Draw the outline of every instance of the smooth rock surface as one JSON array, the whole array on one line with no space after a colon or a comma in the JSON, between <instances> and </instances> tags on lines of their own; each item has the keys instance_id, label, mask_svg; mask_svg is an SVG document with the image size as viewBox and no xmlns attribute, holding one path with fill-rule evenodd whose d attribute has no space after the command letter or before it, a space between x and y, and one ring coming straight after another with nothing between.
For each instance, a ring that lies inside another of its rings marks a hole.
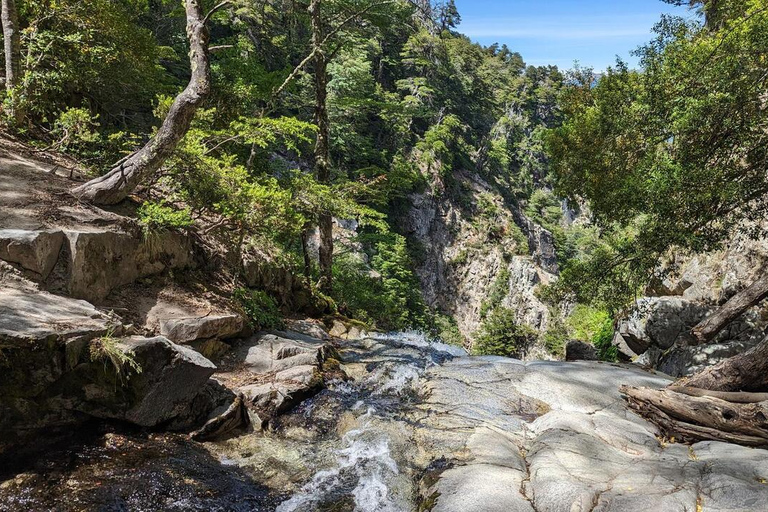
<instances>
[{"instance_id":1,"label":"smooth rock surface","mask_svg":"<svg viewBox=\"0 0 768 512\"><path fill-rule=\"evenodd\" d=\"M454 461L453 467L444 471L425 494L425 499L434 499L434 511L477 512L496 510L551 512L600 510L606 512L647 511L755 511L768 501L768 463L768 452L722 443L699 443L690 447L661 441L654 426L629 411L617 391L620 384L656 387L667 385L669 379L622 366L590 362L577 363L519 362L497 358L461 358L430 370L424 383L427 400L416 408L423 413L417 433L419 444Z\"/></svg>"}]
</instances>

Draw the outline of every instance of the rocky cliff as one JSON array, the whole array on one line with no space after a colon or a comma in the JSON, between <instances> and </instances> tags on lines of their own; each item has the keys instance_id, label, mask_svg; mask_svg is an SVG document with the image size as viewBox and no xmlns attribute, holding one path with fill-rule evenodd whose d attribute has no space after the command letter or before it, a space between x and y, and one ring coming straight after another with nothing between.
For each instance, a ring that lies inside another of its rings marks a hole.
<instances>
[{"instance_id":1,"label":"rocky cliff","mask_svg":"<svg viewBox=\"0 0 768 512\"><path fill-rule=\"evenodd\" d=\"M455 179L463 185L459 196L429 190L410 197L410 207L404 218L402 229L422 252L417 268L425 299L428 305L455 318L462 334L471 340L490 308L500 306L514 310L518 320L544 333L550 322L550 310L536 295L536 287L556 280L558 268L552 234L526 217L518 205L503 196L498 189L473 173L457 173ZM544 350L535 350L532 356L545 357Z\"/></svg>"}]
</instances>

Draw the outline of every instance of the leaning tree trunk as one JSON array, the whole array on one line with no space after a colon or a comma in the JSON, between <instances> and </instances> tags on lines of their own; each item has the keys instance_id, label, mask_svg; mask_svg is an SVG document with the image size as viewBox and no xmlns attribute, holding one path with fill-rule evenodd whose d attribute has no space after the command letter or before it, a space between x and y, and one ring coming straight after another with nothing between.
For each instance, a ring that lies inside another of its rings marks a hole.
<instances>
[{"instance_id":1,"label":"leaning tree trunk","mask_svg":"<svg viewBox=\"0 0 768 512\"><path fill-rule=\"evenodd\" d=\"M692 329L692 333L699 343L706 343L712 341L717 335L721 331L729 324L753 306L760 302L768 296L768 274L759 279L746 289L735 295L713 314L706 318L700 323Z\"/></svg>"},{"instance_id":2,"label":"leaning tree trunk","mask_svg":"<svg viewBox=\"0 0 768 512\"><path fill-rule=\"evenodd\" d=\"M314 164L316 176L319 183L324 184L329 184L331 180L330 151L330 124L327 106L327 89L328 85L327 58L323 46L324 38L321 9L321 0L312 0L309 7L312 27L312 42L314 54L314 80L316 101L315 106L315 119L318 129L314 155ZM333 252L334 248L332 215L325 213L319 216L319 259L320 277L319 288L325 293L330 293L332 286L332 274Z\"/></svg>"},{"instance_id":3,"label":"leaning tree trunk","mask_svg":"<svg viewBox=\"0 0 768 512\"><path fill-rule=\"evenodd\" d=\"M5 82L7 94L11 98L9 115L17 124L23 120L24 112L20 105L18 96L19 92L18 88L21 77L21 61L20 36L18 14L14 0L2 0L2 4L0 16L2 23L4 46L5 68Z\"/></svg>"},{"instance_id":4,"label":"leaning tree trunk","mask_svg":"<svg viewBox=\"0 0 768 512\"><path fill-rule=\"evenodd\" d=\"M206 26L206 20L202 13L201 0L186 0L185 4L187 23L186 30L190 45L191 78L187 86L175 99L167 115L157 133L139 150L103 176L74 189L71 193L82 200L96 204L115 204L127 197L136 187L160 168L176 148L178 144L188 131L197 109L209 94L211 86L209 50L209 32Z\"/></svg>"}]
</instances>

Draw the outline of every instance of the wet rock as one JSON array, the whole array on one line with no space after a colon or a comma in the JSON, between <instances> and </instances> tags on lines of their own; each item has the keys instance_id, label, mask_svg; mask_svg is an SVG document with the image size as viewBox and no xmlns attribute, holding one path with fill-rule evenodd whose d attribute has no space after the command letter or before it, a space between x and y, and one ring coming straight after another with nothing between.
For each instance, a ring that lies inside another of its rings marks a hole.
<instances>
[{"instance_id":1,"label":"wet rock","mask_svg":"<svg viewBox=\"0 0 768 512\"><path fill-rule=\"evenodd\" d=\"M216 376L238 393L242 393L251 412L254 425L264 426L274 417L287 411L323 389L326 378L345 378L344 372L338 367L336 349L331 343L297 333L286 332L259 334L236 345L232 353L225 358L224 370Z\"/></svg>"},{"instance_id":2,"label":"wet rock","mask_svg":"<svg viewBox=\"0 0 768 512\"><path fill-rule=\"evenodd\" d=\"M229 315L216 315L201 317L168 319L160 321L160 333L175 343L190 343L195 341L215 338L224 339L235 337L243 330L245 320L239 315L233 314Z\"/></svg>"},{"instance_id":3,"label":"wet rock","mask_svg":"<svg viewBox=\"0 0 768 512\"><path fill-rule=\"evenodd\" d=\"M577 340L569 340L566 346L566 353L565 357L566 361L595 361L599 359L598 356L597 351L593 345Z\"/></svg>"},{"instance_id":4,"label":"wet rock","mask_svg":"<svg viewBox=\"0 0 768 512\"><path fill-rule=\"evenodd\" d=\"M61 247L64 240L64 233L58 230L29 231L14 229L0 229L0 259L16 264L22 268L33 273L38 280L44 281L52 271L58 259Z\"/></svg>"}]
</instances>

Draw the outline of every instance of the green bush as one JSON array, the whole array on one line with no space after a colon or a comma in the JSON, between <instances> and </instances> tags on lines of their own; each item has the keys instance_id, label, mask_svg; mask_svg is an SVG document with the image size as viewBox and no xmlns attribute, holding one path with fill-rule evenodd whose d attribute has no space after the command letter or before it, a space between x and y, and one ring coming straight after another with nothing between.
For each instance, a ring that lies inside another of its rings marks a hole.
<instances>
[{"instance_id":1,"label":"green bush","mask_svg":"<svg viewBox=\"0 0 768 512\"><path fill-rule=\"evenodd\" d=\"M438 313L435 313L432 319L433 326L431 330L435 338L444 343L461 347L464 347L465 343L465 338L461 333L455 319L451 316Z\"/></svg>"},{"instance_id":2,"label":"green bush","mask_svg":"<svg viewBox=\"0 0 768 512\"><path fill-rule=\"evenodd\" d=\"M554 310L550 310L550 324L546 332L544 333L543 340L545 347L550 354L556 357L564 357L565 353L565 347L569 338L570 338L568 329L566 325Z\"/></svg>"},{"instance_id":3,"label":"green bush","mask_svg":"<svg viewBox=\"0 0 768 512\"><path fill-rule=\"evenodd\" d=\"M516 358L521 358L525 356L528 350L538 337L536 331L525 325L518 324L513 310L506 308L497 308L492 311L476 334L476 340L473 352L477 355L492 355Z\"/></svg>"},{"instance_id":4,"label":"green bush","mask_svg":"<svg viewBox=\"0 0 768 512\"><path fill-rule=\"evenodd\" d=\"M193 221L189 208L177 209L162 202L158 203L152 202L144 202L137 212L139 222L142 226L145 232L155 232L167 229L181 229L186 228L192 225Z\"/></svg>"},{"instance_id":5,"label":"green bush","mask_svg":"<svg viewBox=\"0 0 768 512\"><path fill-rule=\"evenodd\" d=\"M606 311L585 305L579 304L574 309L570 317L568 318L567 323L572 338L587 342L591 342L610 319L609 315Z\"/></svg>"},{"instance_id":6,"label":"green bush","mask_svg":"<svg viewBox=\"0 0 768 512\"><path fill-rule=\"evenodd\" d=\"M613 344L614 332L614 326L611 318L606 318L605 320L593 337L592 342L598 352L598 357L604 361L614 362L618 360L618 348Z\"/></svg>"},{"instance_id":7,"label":"green bush","mask_svg":"<svg viewBox=\"0 0 768 512\"><path fill-rule=\"evenodd\" d=\"M486 300L481 303L480 314L481 318L486 318L491 310L499 307L500 303L502 302L509 292L509 281L511 277L510 271L506 266L500 271L490 289Z\"/></svg>"},{"instance_id":8,"label":"green bush","mask_svg":"<svg viewBox=\"0 0 768 512\"><path fill-rule=\"evenodd\" d=\"M275 300L262 290L254 290L243 288L239 288L234 291L233 296L234 300L238 303L245 313L252 327L257 330L272 329L280 329L284 328L284 321Z\"/></svg>"},{"instance_id":9,"label":"green bush","mask_svg":"<svg viewBox=\"0 0 768 512\"><path fill-rule=\"evenodd\" d=\"M427 327L427 309L422 298L418 281L412 270L413 264L412 259L407 249L405 238L399 235L388 233L379 237L375 244L375 250L369 267L359 259L351 255L339 255L334 262L334 282L333 299L354 318L365 322L378 329L389 330L419 329Z\"/></svg>"}]
</instances>

